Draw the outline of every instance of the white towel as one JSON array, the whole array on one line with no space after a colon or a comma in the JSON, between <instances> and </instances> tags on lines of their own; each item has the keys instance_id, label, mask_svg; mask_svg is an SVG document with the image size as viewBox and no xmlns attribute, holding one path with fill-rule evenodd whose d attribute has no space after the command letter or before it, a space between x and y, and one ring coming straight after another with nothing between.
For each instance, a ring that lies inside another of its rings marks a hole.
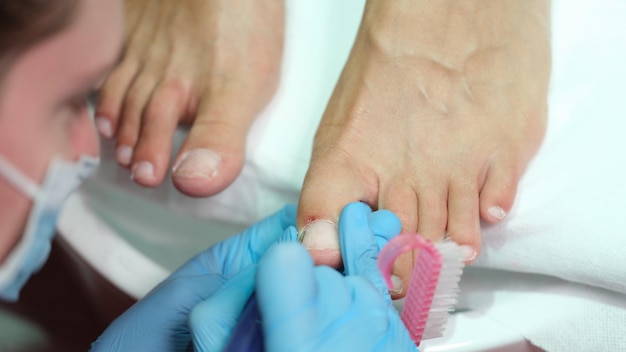
<instances>
[{"instance_id":1,"label":"white towel","mask_svg":"<svg viewBox=\"0 0 626 352\"><path fill-rule=\"evenodd\" d=\"M553 14L553 44L554 60L550 102L549 127L545 142L520 184L514 211L501 225L485 227L483 251L476 265L518 271L541 273L626 293L626 167L626 52L626 2L618 1L589 2L585 1L555 3Z\"/></svg>"},{"instance_id":2,"label":"white towel","mask_svg":"<svg viewBox=\"0 0 626 352\"><path fill-rule=\"evenodd\" d=\"M420 346L422 352L445 351L449 352L488 351L527 351L525 343L508 336L516 333L525 337L531 343L548 351L562 352L581 351L626 351L626 334L623 333L626 320L626 295L615 292L552 278L547 276L471 267L465 270L460 286L462 294L457 308L464 314L453 314L446 329L444 337L425 341ZM490 340L484 338L483 333L494 337Z\"/></svg>"}]
</instances>

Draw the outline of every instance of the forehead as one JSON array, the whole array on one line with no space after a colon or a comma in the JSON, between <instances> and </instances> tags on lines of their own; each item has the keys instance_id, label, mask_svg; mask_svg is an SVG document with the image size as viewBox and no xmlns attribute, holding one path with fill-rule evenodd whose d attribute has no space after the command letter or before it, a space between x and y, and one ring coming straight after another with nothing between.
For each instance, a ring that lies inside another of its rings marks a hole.
<instances>
[{"instance_id":1,"label":"forehead","mask_svg":"<svg viewBox=\"0 0 626 352\"><path fill-rule=\"evenodd\" d=\"M122 0L80 0L72 23L64 30L41 45L37 58L47 60L41 69L64 76L62 80L71 83L80 79L85 73L108 67L116 61L123 40L124 28Z\"/></svg>"},{"instance_id":2,"label":"forehead","mask_svg":"<svg viewBox=\"0 0 626 352\"><path fill-rule=\"evenodd\" d=\"M79 5L74 23L69 27L68 40L79 45L87 50L96 51L103 54L115 55L123 40L124 28L122 0L80 0Z\"/></svg>"},{"instance_id":3,"label":"forehead","mask_svg":"<svg viewBox=\"0 0 626 352\"><path fill-rule=\"evenodd\" d=\"M29 48L15 60L3 81L4 90L0 93L0 116L18 113L16 110L38 107L49 111L32 112L35 116L49 114L53 104L59 104L61 100L85 90L98 83L100 71L104 74L116 62L123 41L124 27L122 0L79 0L70 24L63 29ZM38 103L34 105L28 101L34 101ZM26 111L19 113L25 115Z\"/></svg>"}]
</instances>

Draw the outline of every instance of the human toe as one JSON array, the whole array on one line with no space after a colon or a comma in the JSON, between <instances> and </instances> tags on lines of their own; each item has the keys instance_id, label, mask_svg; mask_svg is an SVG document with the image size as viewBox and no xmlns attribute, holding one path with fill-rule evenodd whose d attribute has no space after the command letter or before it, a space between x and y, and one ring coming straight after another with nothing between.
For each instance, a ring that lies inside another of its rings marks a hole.
<instances>
[{"instance_id":1,"label":"human toe","mask_svg":"<svg viewBox=\"0 0 626 352\"><path fill-rule=\"evenodd\" d=\"M404 182L397 180L393 180L389 182L381 182L378 203L378 209L386 209L397 215L401 222L403 233L416 233L418 230L418 200L417 195L412 187Z\"/></svg>"},{"instance_id":2,"label":"human toe","mask_svg":"<svg viewBox=\"0 0 626 352\"><path fill-rule=\"evenodd\" d=\"M417 192L418 202L418 233L423 236L433 241L438 241L444 237L447 221L447 191L444 184L443 185L430 187Z\"/></svg>"},{"instance_id":3,"label":"human toe","mask_svg":"<svg viewBox=\"0 0 626 352\"><path fill-rule=\"evenodd\" d=\"M476 259L479 254L481 246L481 234L479 210L479 200L476 186L463 182L451 182L449 189L448 202L448 213L447 234L450 239L463 246L463 249L466 262L471 262Z\"/></svg>"},{"instance_id":4,"label":"human toe","mask_svg":"<svg viewBox=\"0 0 626 352\"><path fill-rule=\"evenodd\" d=\"M132 167L132 163L134 159L135 149L142 126L142 117L147 104L154 88L154 80L143 77L139 77L132 85L124 98L120 119L116 121L116 131L115 135L117 144L116 151L116 159L121 166L128 167Z\"/></svg>"},{"instance_id":5,"label":"human toe","mask_svg":"<svg viewBox=\"0 0 626 352\"><path fill-rule=\"evenodd\" d=\"M412 187L404 182L398 180L394 180L389 182L381 182L381 190L378 203L380 209L388 209L397 215L401 222L402 226L402 235L416 233L418 230L418 200L417 195ZM405 253L395 260L392 270L392 280L394 287L389 292L393 300L405 297L413 268L414 258L414 253Z\"/></svg>"},{"instance_id":6,"label":"human toe","mask_svg":"<svg viewBox=\"0 0 626 352\"><path fill-rule=\"evenodd\" d=\"M299 236L300 240L304 247L308 249L317 265L325 265L339 269L342 265L342 260L338 235L337 224L331 221L325 220L317 220L310 223L303 228Z\"/></svg>"},{"instance_id":7,"label":"human toe","mask_svg":"<svg viewBox=\"0 0 626 352\"><path fill-rule=\"evenodd\" d=\"M206 189L211 188L212 179L220 175L220 169L222 162L222 158L219 153L211 149L198 147L184 152L178 159L172 168L174 182L181 191L188 194L202 194Z\"/></svg>"},{"instance_id":8,"label":"human toe","mask_svg":"<svg viewBox=\"0 0 626 352\"><path fill-rule=\"evenodd\" d=\"M179 191L190 196L200 197L216 195L230 185L241 172L245 160L246 142L248 132L255 113L250 111L240 111L234 104L227 108L200 112L193 124L187 137L178 153L172 168L172 179L174 184Z\"/></svg>"},{"instance_id":9,"label":"human toe","mask_svg":"<svg viewBox=\"0 0 626 352\"><path fill-rule=\"evenodd\" d=\"M98 131L104 138L113 138L117 131L118 126L122 116L124 98L137 72L137 66L128 62L124 62L119 65L110 73L98 94L95 110L95 123Z\"/></svg>"},{"instance_id":10,"label":"human toe","mask_svg":"<svg viewBox=\"0 0 626 352\"><path fill-rule=\"evenodd\" d=\"M322 159L313 158L306 176L300 197L297 216L297 222L300 233L300 240L309 251L318 265L322 264L337 268L341 268L342 262L337 229L337 221L342 210L348 203L368 200L368 189L364 180L354 168L340 157L335 156Z\"/></svg>"},{"instance_id":11,"label":"human toe","mask_svg":"<svg viewBox=\"0 0 626 352\"><path fill-rule=\"evenodd\" d=\"M516 196L519 179L519 174L515 169L504 166L494 166L489 169L483 188L480 193L480 214L482 219L489 223L496 223L501 221L506 217L513 205Z\"/></svg>"},{"instance_id":12,"label":"human toe","mask_svg":"<svg viewBox=\"0 0 626 352\"><path fill-rule=\"evenodd\" d=\"M133 180L141 185L152 187L161 184L165 177L169 165L173 136L183 112L186 99L185 92L181 89L175 89L173 85L162 84L156 88L141 117L141 126L135 147L132 153L132 166L131 170L135 171L135 165L151 165L153 173L146 173L138 174L133 172Z\"/></svg>"}]
</instances>

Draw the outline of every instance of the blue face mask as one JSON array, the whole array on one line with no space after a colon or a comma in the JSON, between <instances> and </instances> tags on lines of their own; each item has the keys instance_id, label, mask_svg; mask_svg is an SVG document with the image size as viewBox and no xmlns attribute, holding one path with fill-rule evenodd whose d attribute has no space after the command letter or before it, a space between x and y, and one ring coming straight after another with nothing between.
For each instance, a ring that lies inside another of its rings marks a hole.
<instances>
[{"instance_id":1,"label":"blue face mask","mask_svg":"<svg viewBox=\"0 0 626 352\"><path fill-rule=\"evenodd\" d=\"M20 291L30 277L41 268L47 259L50 251L52 239L55 233L58 215L65 201L91 173L98 165L100 159L88 156L82 156L78 162L69 162L56 158L51 161L44 179L43 183L39 185L0 155L0 175L33 201L24 232L19 242L0 265L0 299L11 301L17 301Z\"/></svg>"}]
</instances>

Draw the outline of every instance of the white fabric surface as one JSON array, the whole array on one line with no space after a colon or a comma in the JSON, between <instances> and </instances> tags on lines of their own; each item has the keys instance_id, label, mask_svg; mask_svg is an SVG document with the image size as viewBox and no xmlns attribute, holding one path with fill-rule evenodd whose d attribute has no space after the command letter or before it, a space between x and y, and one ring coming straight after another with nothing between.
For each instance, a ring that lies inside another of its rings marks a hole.
<instances>
[{"instance_id":1,"label":"white fabric surface","mask_svg":"<svg viewBox=\"0 0 626 352\"><path fill-rule=\"evenodd\" d=\"M610 292L575 284L537 285L527 290L513 292L505 287L496 288L490 293L494 300L487 313L517 330L532 342L549 350L562 351L612 350L592 347L603 341L609 343L601 346L626 346L623 335L614 328L625 325L626 277L626 216L622 213L626 208L626 98L626 1L561 0L553 3L553 46L554 58L548 131L544 144L521 182L514 210L502 224L484 228L484 251L475 266L548 275L616 291ZM248 224L276 210L286 202L295 202L308 164L313 134L349 50L357 28L364 1L293 1L288 1L287 34L282 83L274 100L253 126L249 139L247 161L242 174L230 188L216 197L198 200L182 196L168 183L154 190L143 190L129 182L127 172L118 168L113 160L110 146L105 146L104 164L97 178L88 184L84 191L103 205L122 213L127 199L160 205L160 209L152 209L152 216L165 222L173 211L177 216L224 220L243 225ZM156 222L142 222L137 231L140 245L152 245ZM180 132L176 138L179 143L184 134Z\"/></svg>"},{"instance_id":2,"label":"white fabric surface","mask_svg":"<svg viewBox=\"0 0 626 352\"><path fill-rule=\"evenodd\" d=\"M624 334L624 324L626 320L626 296L619 293L556 279L547 276L479 268L468 268L464 273L460 286L462 295L457 308L468 311L462 316L466 320L473 320L477 323L457 327L454 317L444 338L430 340L424 343L424 352L443 350L451 352L460 351L503 351L502 347L490 346L482 341L481 335L490 332L477 330L473 325L484 324L484 319L490 319L506 327L518 332L532 343L548 351L564 352L579 351L626 351L626 334ZM453 341L462 342L468 344L458 349L439 349L439 346L451 346ZM471 336L459 339L455 336L463 334ZM526 350L510 348L515 351ZM463 328L465 331L454 331Z\"/></svg>"},{"instance_id":3,"label":"white fabric surface","mask_svg":"<svg viewBox=\"0 0 626 352\"><path fill-rule=\"evenodd\" d=\"M476 265L512 270L546 274L626 293L626 215L626 112L624 84L626 80L626 1L561 1L555 3L553 17L553 45L554 59L550 103L549 126L545 142L520 184L515 209L505 221L499 225L485 228L483 252Z\"/></svg>"},{"instance_id":4,"label":"white fabric surface","mask_svg":"<svg viewBox=\"0 0 626 352\"><path fill-rule=\"evenodd\" d=\"M626 217L623 213L626 208L626 112L624 83L626 79L626 1L555 1L553 8L553 68L548 132L544 144L520 184L514 211L499 225L484 228L482 254L475 266L550 275L595 287L546 279L542 282L530 284L524 281L511 281L506 273L499 273L498 285L483 287L483 293L494 300L485 314L518 331L534 344L550 351L626 351L626 255ZM464 282L472 282L471 278L464 278Z\"/></svg>"}]
</instances>

